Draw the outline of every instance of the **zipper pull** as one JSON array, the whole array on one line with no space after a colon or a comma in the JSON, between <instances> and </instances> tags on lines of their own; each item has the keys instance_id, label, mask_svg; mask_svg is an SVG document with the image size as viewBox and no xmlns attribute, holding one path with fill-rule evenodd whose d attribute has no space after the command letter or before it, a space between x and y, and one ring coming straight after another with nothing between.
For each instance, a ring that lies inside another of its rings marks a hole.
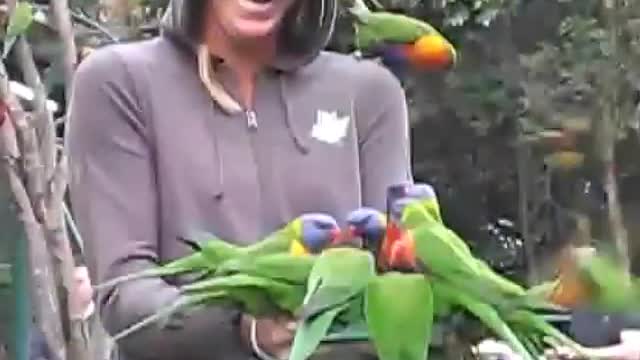
<instances>
[{"instance_id":1,"label":"zipper pull","mask_svg":"<svg viewBox=\"0 0 640 360\"><path fill-rule=\"evenodd\" d=\"M258 127L257 118L256 113L252 110L248 110L247 112L246 110L247 124L247 125L249 129L257 129Z\"/></svg>"}]
</instances>

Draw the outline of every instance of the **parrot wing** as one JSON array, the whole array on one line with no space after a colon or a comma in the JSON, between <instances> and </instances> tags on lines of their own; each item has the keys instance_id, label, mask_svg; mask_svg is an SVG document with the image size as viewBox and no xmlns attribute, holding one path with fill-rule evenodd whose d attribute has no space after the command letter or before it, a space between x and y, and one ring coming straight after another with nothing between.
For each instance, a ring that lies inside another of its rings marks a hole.
<instances>
[{"instance_id":1,"label":"parrot wing","mask_svg":"<svg viewBox=\"0 0 640 360\"><path fill-rule=\"evenodd\" d=\"M449 278L453 276L465 276L470 280L479 279L481 272L474 257L465 251L466 244L460 244L457 238L452 236L446 227L433 223L431 224L425 224L412 230L406 230L411 233L415 243L416 255L426 268L426 272L445 278Z\"/></svg>"},{"instance_id":2,"label":"parrot wing","mask_svg":"<svg viewBox=\"0 0 640 360\"><path fill-rule=\"evenodd\" d=\"M430 342L434 316L433 301L433 294L430 284L419 274L407 274L391 272L375 278L370 282L366 290L365 311L369 332L379 356L380 360L423 360L428 358L428 351ZM403 329L399 334L398 329Z\"/></svg>"},{"instance_id":3,"label":"parrot wing","mask_svg":"<svg viewBox=\"0 0 640 360\"><path fill-rule=\"evenodd\" d=\"M262 240L246 248L246 253L253 255L261 255L285 252L289 251L291 243L296 239L300 239L301 235L302 219L298 217L272 233Z\"/></svg>"},{"instance_id":4,"label":"parrot wing","mask_svg":"<svg viewBox=\"0 0 640 360\"><path fill-rule=\"evenodd\" d=\"M367 282L375 275L375 260L370 252L354 248L344 248L331 248L324 251L318 256L309 275L306 294L301 312L301 318L309 318L315 316L325 310L346 302L365 290Z\"/></svg>"},{"instance_id":5,"label":"parrot wing","mask_svg":"<svg viewBox=\"0 0 640 360\"><path fill-rule=\"evenodd\" d=\"M412 44L421 37L426 35L435 34L444 37L432 26L425 22L405 15L386 12L372 12L367 15L359 18L359 22L355 23L356 33L356 40L358 48L362 50L367 50L383 44Z\"/></svg>"},{"instance_id":6,"label":"parrot wing","mask_svg":"<svg viewBox=\"0 0 640 360\"><path fill-rule=\"evenodd\" d=\"M515 352L522 356L523 360L535 360L535 358L522 343L512 329L501 317L499 312L494 307L489 304L479 301L465 292L445 282L435 281L432 284L434 293L437 293L448 302L457 306L467 311L479 320L497 336L506 341Z\"/></svg>"},{"instance_id":7,"label":"parrot wing","mask_svg":"<svg viewBox=\"0 0 640 360\"><path fill-rule=\"evenodd\" d=\"M291 360L304 359L312 353L327 335L342 313L354 313L350 309L354 302L357 302L358 295L362 295L370 279L375 276L375 262L371 253L355 248L340 247L342 248L330 248L323 251L317 258L309 275L307 289L299 316L301 323L295 337Z\"/></svg>"},{"instance_id":8,"label":"parrot wing","mask_svg":"<svg viewBox=\"0 0 640 360\"><path fill-rule=\"evenodd\" d=\"M267 278L292 284L305 286L315 260L315 256L299 256L288 253L276 253L256 257L252 256L241 257L232 259L222 264L217 270L215 276L222 276L239 273Z\"/></svg>"},{"instance_id":9,"label":"parrot wing","mask_svg":"<svg viewBox=\"0 0 640 360\"><path fill-rule=\"evenodd\" d=\"M302 321L297 330L292 345L289 360L306 360L318 347L328 332L337 316L348 307L349 303L345 303L334 307L320 314L311 321Z\"/></svg>"},{"instance_id":10,"label":"parrot wing","mask_svg":"<svg viewBox=\"0 0 640 360\"><path fill-rule=\"evenodd\" d=\"M638 280L633 278L616 260L614 256L606 254L600 254L578 259L578 269L580 277L586 282L586 286L590 291L591 300L589 299L592 305L606 311L636 311L640 306L640 291L638 288Z\"/></svg>"},{"instance_id":11,"label":"parrot wing","mask_svg":"<svg viewBox=\"0 0 640 360\"><path fill-rule=\"evenodd\" d=\"M283 311L292 313L299 307L303 300L305 291L304 286L298 286L289 284L271 279L243 274L236 274L223 277L217 277L200 281L186 285L181 288L183 294L187 296L191 294L203 294L207 292L218 292L222 290L228 292L232 289L243 288L255 289L267 295L273 304ZM239 298L234 300L242 305L246 303L252 299ZM263 311L258 312L263 313Z\"/></svg>"},{"instance_id":12,"label":"parrot wing","mask_svg":"<svg viewBox=\"0 0 640 360\"><path fill-rule=\"evenodd\" d=\"M152 268L114 278L95 286L94 289L98 290L114 286L124 282L150 277L155 277L175 275L187 273L206 273L215 270L220 264L229 259L240 255L241 251L238 247L223 240L209 233L208 232L194 232L188 237L179 237L178 240L186 245L194 251L193 253L171 261L165 264Z\"/></svg>"}]
</instances>

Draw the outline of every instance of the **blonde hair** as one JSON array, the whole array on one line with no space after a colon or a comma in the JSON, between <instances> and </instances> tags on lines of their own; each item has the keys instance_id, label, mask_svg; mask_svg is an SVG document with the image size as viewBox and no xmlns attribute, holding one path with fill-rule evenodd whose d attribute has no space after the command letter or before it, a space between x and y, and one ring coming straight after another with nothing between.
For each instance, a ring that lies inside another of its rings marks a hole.
<instances>
[{"instance_id":1,"label":"blonde hair","mask_svg":"<svg viewBox=\"0 0 640 360\"><path fill-rule=\"evenodd\" d=\"M198 46L197 59L200 79L207 90L210 96L219 107L228 114L236 114L242 111L242 108L236 100L232 97L215 77L215 71L213 68L211 61L211 55L206 45L202 44Z\"/></svg>"}]
</instances>

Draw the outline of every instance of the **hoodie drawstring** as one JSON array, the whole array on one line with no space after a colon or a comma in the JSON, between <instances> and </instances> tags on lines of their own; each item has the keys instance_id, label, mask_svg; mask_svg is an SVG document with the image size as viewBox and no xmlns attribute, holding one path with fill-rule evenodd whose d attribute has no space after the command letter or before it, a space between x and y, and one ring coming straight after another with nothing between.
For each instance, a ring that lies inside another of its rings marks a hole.
<instances>
[{"instance_id":1,"label":"hoodie drawstring","mask_svg":"<svg viewBox=\"0 0 640 360\"><path fill-rule=\"evenodd\" d=\"M214 77L214 69L211 62L211 56L206 45L199 45L197 53L197 60L200 79L212 100L228 115L234 115L243 112L243 108L229 94L224 88L222 84ZM285 108L285 125L297 149L303 154L307 154L310 150L307 138L304 134L306 129L301 128L300 123L294 120L294 112L289 97L286 78L281 73L278 77L280 88L280 96ZM212 132L214 149L217 164L218 184L215 198L221 198L224 193L224 186L225 178L224 169L225 165L219 138L218 132L214 128Z\"/></svg>"},{"instance_id":2,"label":"hoodie drawstring","mask_svg":"<svg viewBox=\"0 0 640 360\"><path fill-rule=\"evenodd\" d=\"M210 54L206 45L199 45L197 52L197 59L199 74L199 78L207 90L212 100L226 113L230 115L242 112L242 107L232 98L219 81L215 78ZM224 170L224 158L220 144L218 132L215 128L212 132L214 150L216 158L218 179L218 186L214 186L217 192L213 195L218 199L222 198L224 194L224 181L225 177ZM213 104L211 110L214 111Z\"/></svg>"}]
</instances>

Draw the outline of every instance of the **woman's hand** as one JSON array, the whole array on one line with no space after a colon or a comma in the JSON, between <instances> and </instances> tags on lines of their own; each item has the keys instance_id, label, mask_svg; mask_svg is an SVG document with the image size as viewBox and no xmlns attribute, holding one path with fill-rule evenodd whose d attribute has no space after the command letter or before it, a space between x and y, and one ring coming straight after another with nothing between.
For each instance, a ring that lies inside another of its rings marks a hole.
<instances>
[{"instance_id":1,"label":"woman's hand","mask_svg":"<svg viewBox=\"0 0 640 360\"><path fill-rule=\"evenodd\" d=\"M73 288L69 298L71 315L75 319L85 319L90 316L93 310L93 296L94 294L92 285L87 268L83 266L79 266L74 269L73 278Z\"/></svg>"},{"instance_id":2,"label":"woman's hand","mask_svg":"<svg viewBox=\"0 0 640 360\"><path fill-rule=\"evenodd\" d=\"M578 355L572 350L567 348L555 349L551 350L546 353L546 358L550 359L567 360L593 359L610 360L640 360L640 345L636 343L623 342L617 345L595 348L585 348L586 352L583 357Z\"/></svg>"},{"instance_id":3,"label":"woman's hand","mask_svg":"<svg viewBox=\"0 0 640 360\"><path fill-rule=\"evenodd\" d=\"M270 318L264 318L256 319L248 315L243 315L241 322L241 336L246 345L256 353L256 350L261 351L276 359L284 359L288 358L291 345L295 335L297 322L292 317L285 315L281 315ZM252 324L255 320L255 344L252 340ZM258 349L254 349L257 345Z\"/></svg>"}]
</instances>

